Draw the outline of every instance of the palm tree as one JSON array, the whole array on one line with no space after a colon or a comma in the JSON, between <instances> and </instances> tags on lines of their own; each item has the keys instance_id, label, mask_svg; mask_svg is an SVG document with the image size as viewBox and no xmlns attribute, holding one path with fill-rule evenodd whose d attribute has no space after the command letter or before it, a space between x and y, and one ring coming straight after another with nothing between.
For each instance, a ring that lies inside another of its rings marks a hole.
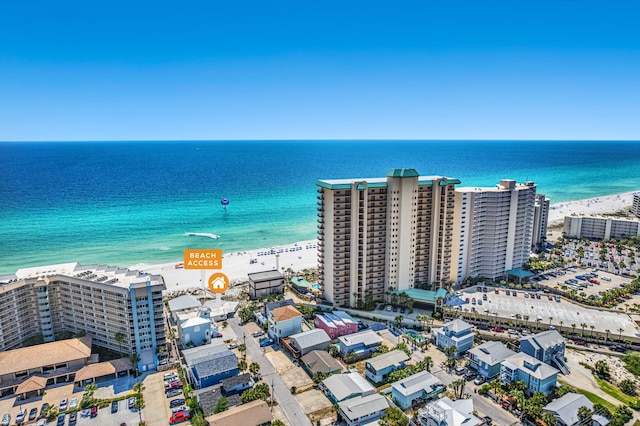
<instances>
[{"instance_id":1,"label":"palm tree","mask_svg":"<svg viewBox=\"0 0 640 426\"><path fill-rule=\"evenodd\" d=\"M560 322L559 320L560 328L562 328L562 327L564 323L565 322L561 320Z\"/></svg>"},{"instance_id":2,"label":"palm tree","mask_svg":"<svg viewBox=\"0 0 640 426\"><path fill-rule=\"evenodd\" d=\"M260 366L258 363L254 362L252 362L249 366L249 371L252 376L257 376L260 370Z\"/></svg>"},{"instance_id":3,"label":"palm tree","mask_svg":"<svg viewBox=\"0 0 640 426\"><path fill-rule=\"evenodd\" d=\"M584 328L588 325L585 323L581 323L582 331L582 336L584 339Z\"/></svg>"},{"instance_id":4,"label":"palm tree","mask_svg":"<svg viewBox=\"0 0 640 426\"><path fill-rule=\"evenodd\" d=\"M575 331L576 325L575 323L573 324L571 324L572 330L572 335L575 335Z\"/></svg>"},{"instance_id":5,"label":"palm tree","mask_svg":"<svg viewBox=\"0 0 640 426\"><path fill-rule=\"evenodd\" d=\"M120 351L122 354L122 342L124 341L125 337L125 335L121 332L116 332L114 336L114 340L119 344Z\"/></svg>"},{"instance_id":6,"label":"palm tree","mask_svg":"<svg viewBox=\"0 0 640 426\"><path fill-rule=\"evenodd\" d=\"M402 322L404 318L402 315L399 315L394 318L394 319L396 323L396 327L398 327L399 328L402 323Z\"/></svg>"},{"instance_id":7,"label":"palm tree","mask_svg":"<svg viewBox=\"0 0 640 426\"><path fill-rule=\"evenodd\" d=\"M605 332L606 332L605 343L607 343L608 339L608 337L611 331L608 329L606 329Z\"/></svg>"},{"instance_id":8,"label":"palm tree","mask_svg":"<svg viewBox=\"0 0 640 426\"><path fill-rule=\"evenodd\" d=\"M425 369L428 372L430 372L430 369L433 367L434 363L431 357L430 356L426 356L423 361L424 361Z\"/></svg>"},{"instance_id":9,"label":"palm tree","mask_svg":"<svg viewBox=\"0 0 640 426\"><path fill-rule=\"evenodd\" d=\"M551 326L551 323L553 319L553 317L549 317L549 326Z\"/></svg>"},{"instance_id":10,"label":"palm tree","mask_svg":"<svg viewBox=\"0 0 640 426\"><path fill-rule=\"evenodd\" d=\"M594 325L590 325L591 333L591 335L592 339L594 335L593 332L595 328L595 326Z\"/></svg>"},{"instance_id":11,"label":"palm tree","mask_svg":"<svg viewBox=\"0 0 640 426\"><path fill-rule=\"evenodd\" d=\"M619 335L619 341L623 340L621 338L621 334L624 330L624 328L620 327L619 329L618 327Z\"/></svg>"},{"instance_id":12,"label":"palm tree","mask_svg":"<svg viewBox=\"0 0 640 426\"><path fill-rule=\"evenodd\" d=\"M525 328L529 327L528 326L529 315L524 315L523 318L525 321Z\"/></svg>"},{"instance_id":13,"label":"palm tree","mask_svg":"<svg viewBox=\"0 0 640 426\"><path fill-rule=\"evenodd\" d=\"M138 363L140 362L141 358L139 354L138 353L134 353L130 355L130 359L134 366L134 369L136 377L137 377L138 371Z\"/></svg>"}]
</instances>

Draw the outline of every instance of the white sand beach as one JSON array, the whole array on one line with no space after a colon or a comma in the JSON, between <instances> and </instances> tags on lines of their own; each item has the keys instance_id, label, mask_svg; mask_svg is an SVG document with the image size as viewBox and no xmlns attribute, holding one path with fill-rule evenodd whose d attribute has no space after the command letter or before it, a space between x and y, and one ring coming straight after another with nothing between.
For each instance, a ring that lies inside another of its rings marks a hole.
<instances>
[{"instance_id":1,"label":"white sand beach","mask_svg":"<svg viewBox=\"0 0 640 426\"><path fill-rule=\"evenodd\" d=\"M175 266L181 259L171 263L132 268L137 268L150 273L160 274L164 277L168 292L196 287L202 288L210 275L216 272L222 272L228 276L232 284L242 281L246 281L249 273L291 268L295 272L308 268L317 268L317 240L311 240L291 244L235 253L223 253L222 270L186 270ZM565 215L593 215L616 212L631 206L633 199L633 192L625 193L582 200L552 204L549 215L549 225L562 223Z\"/></svg>"},{"instance_id":2,"label":"white sand beach","mask_svg":"<svg viewBox=\"0 0 640 426\"><path fill-rule=\"evenodd\" d=\"M246 281L249 273L285 269L290 268L296 272L304 269L317 267L317 240L311 240L285 245L235 253L223 253L222 269L192 270L176 268L176 264L182 262L181 258L171 263L139 267L132 267L132 269L140 269L149 273L163 275L168 291L173 291L196 287L202 288L207 282L210 275L217 272L223 272L229 279L232 286L239 281Z\"/></svg>"},{"instance_id":3,"label":"white sand beach","mask_svg":"<svg viewBox=\"0 0 640 426\"><path fill-rule=\"evenodd\" d=\"M638 191L612 195L555 204L551 204L550 208L548 225L551 225L563 223L565 216L576 215L596 215L617 212L631 206L633 201L633 194Z\"/></svg>"}]
</instances>

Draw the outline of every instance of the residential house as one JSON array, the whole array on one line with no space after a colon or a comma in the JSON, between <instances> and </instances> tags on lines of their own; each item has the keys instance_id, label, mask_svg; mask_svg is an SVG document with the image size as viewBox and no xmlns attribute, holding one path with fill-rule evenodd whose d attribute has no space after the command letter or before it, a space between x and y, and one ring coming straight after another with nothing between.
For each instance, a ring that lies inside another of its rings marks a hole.
<instances>
[{"instance_id":1,"label":"residential house","mask_svg":"<svg viewBox=\"0 0 640 426\"><path fill-rule=\"evenodd\" d=\"M541 392L551 396L552 389L557 385L557 378L558 370L539 360L521 352L506 358L502 363L500 378L503 383L507 385L515 381L523 381L527 386L526 393L531 394L537 392Z\"/></svg>"},{"instance_id":2,"label":"residential house","mask_svg":"<svg viewBox=\"0 0 640 426\"><path fill-rule=\"evenodd\" d=\"M196 297L189 295L185 295L174 298L168 301L168 307L171 313L171 317L176 325L179 322L178 315L192 312L196 312L201 308L201 303Z\"/></svg>"},{"instance_id":3,"label":"residential house","mask_svg":"<svg viewBox=\"0 0 640 426\"><path fill-rule=\"evenodd\" d=\"M223 391L222 383L202 389L198 389L194 390L194 394L202 411L205 416L213 415L216 407L220 398L225 397L227 400L227 405L229 408L242 405L241 394L225 394Z\"/></svg>"},{"instance_id":4,"label":"residential house","mask_svg":"<svg viewBox=\"0 0 640 426\"><path fill-rule=\"evenodd\" d=\"M443 397L432 402L426 405L425 408L418 411L418 425L423 426L478 426L484 424L484 421L480 419L473 414L474 408L472 399L461 399L454 401L447 397Z\"/></svg>"},{"instance_id":5,"label":"residential house","mask_svg":"<svg viewBox=\"0 0 640 426\"><path fill-rule=\"evenodd\" d=\"M268 331L269 336L278 342L282 338L298 333L302 332L302 315L295 307L289 306L283 306L269 311L267 318L268 322L269 322Z\"/></svg>"},{"instance_id":6,"label":"residential house","mask_svg":"<svg viewBox=\"0 0 640 426\"><path fill-rule=\"evenodd\" d=\"M339 402L359 396L367 396L375 393L377 389L356 371L346 373L333 375L321 381L319 387L333 403Z\"/></svg>"},{"instance_id":7,"label":"residential house","mask_svg":"<svg viewBox=\"0 0 640 426\"><path fill-rule=\"evenodd\" d=\"M373 331L368 329L363 331L345 336L341 336L338 338L340 345L340 351L343 358L348 354L352 352L359 356L363 356L375 351L377 347L381 344L383 339L376 333Z\"/></svg>"},{"instance_id":8,"label":"residential house","mask_svg":"<svg viewBox=\"0 0 640 426\"><path fill-rule=\"evenodd\" d=\"M388 408L393 407L392 401L380 394L375 393L367 396L360 396L345 400L338 404L338 410L342 418L348 426L358 426L368 424L375 424L375 421L384 415L384 411Z\"/></svg>"},{"instance_id":9,"label":"residential house","mask_svg":"<svg viewBox=\"0 0 640 426\"><path fill-rule=\"evenodd\" d=\"M238 393L240 393L245 390L253 387L255 383L249 373L245 373L226 378L221 381L222 389L223 394L226 396Z\"/></svg>"},{"instance_id":10,"label":"residential house","mask_svg":"<svg viewBox=\"0 0 640 426\"><path fill-rule=\"evenodd\" d=\"M520 339L520 351L529 355L543 362L559 369L562 373L566 375L570 373L569 368L564 360L566 345L566 341L557 330L548 330L534 335L523 337Z\"/></svg>"},{"instance_id":11,"label":"residential house","mask_svg":"<svg viewBox=\"0 0 640 426\"><path fill-rule=\"evenodd\" d=\"M586 407L593 411L593 404L585 395L574 393L568 393L548 404L543 408L543 412L550 412L558 421L557 426L576 426L586 424L580 421L578 414L579 407ZM588 424L594 426L606 426L610 421L600 413L594 413L591 420Z\"/></svg>"},{"instance_id":12,"label":"residential house","mask_svg":"<svg viewBox=\"0 0 640 426\"><path fill-rule=\"evenodd\" d=\"M405 364L411 357L407 355L404 351L396 349L372 358L365 363L365 376L374 383L379 383L385 381L390 373L397 370L405 367Z\"/></svg>"},{"instance_id":13,"label":"residential house","mask_svg":"<svg viewBox=\"0 0 640 426\"><path fill-rule=\"evenodd\" d=\"M276 270L267 271L252 273L248 274L249 282L249 296L254 299L265 297L271 294L284 294L284 275L280 272Z\"/></svg>"},{"instance_id":14,"label":"residential house","mask_svg":"<svg viewBox=\"0 0 640 426\"><path fill-rule=\"evenodd\" d=\"M330 339L324 330L320 329L315 329L292 335L287 339L283 339L283 345L288 348L294 357L298 358L316 350L323 351L328 351Z\"/></svg>"},{"instance_id":15,"label":"residential house","mask_svg":"<svg viewBox=\"0 0 640 426\"><path fill-rule=\"evenodd\" d=\"M210 309L210 316L212 320L217 321L224 321L233 316L238 308L238 302L223 300L219 298L218 299L210 300L204 303L203 306Z\"/></svg>"},{"instance_id":16,"label":"residential house","mask_svg":"<svg viewBox=\"0 0 640 426\"><path fill-rule=\"evenodd\" d=\"M333 339L345 335L352 334L358 332L358 322L345 312L341 311L333 311L335 312L317 315L315 319L315 324L316 328L320 328L326 331L332 340Z\"/></svg>"},{"instance_id":17,"label":"residential house","mask_svg":"<svg viewBox=\"0 0 640 426\"><path fill-rule=\"evenodd\" d=\"M455 319L455 320L445 323L441 329L435 330L436 345L439 349L443 350L450 347L455 346L458 350L451 354L456 357L468 350L473 346L474 338L474 334L471 325L460 319Z\"/></svg>"},{"instance_id":18,"label":"residential house","mask_svg":"<svg viewBox=\"0 0 640 426\"><path fill-rule=\"evenodd\" d=\"M318 350L312 350L312 351L301 357L303 368L308 372L311 377L318 373L329 375L336 373L341 373L343 369L342 365L326 351Z\"/></svg>"},{"instance_id":19,"label":"residential house","mask_svg":"<svg viewBox=\"0 0 640 426\"><path fill-rule=\"evenodd\" d=\"M397 405L403 409L407 409L412 406L415 402L419 402L435 398L440 393L447 389L442 382L427 371L422 371L404 379L395 382L391 384L392 394L392 398Z\"/></svg>"},{"instance_id":20,"label":"residential house","mask_svg":"<svg viewBox=\"0 0 640 426\"><path fill-rule=\"evenodd\" d=\"M469 350L469 367L477 372L481 376L489 381L500 376L501 363L507 358L517 353L507 348L502 342L492 341L488 341L480 345Z\"/></svg>"},{"instance_id":21,"label":"residential house","mask_svg":"<svg viewBox=\"0 0 640 426\"><path fill-rule=\"evenodd\" d=\"M223 342L217 342L211 344L190 349L183 350L183 354L191 381L196 388L202 388L214 385L219 383L224 379L238 374L238 360L235 354L227 348Z\"/></svg>"},{"instance_id":22,"label":"residential house","mask_svg":"<svg viewBox=\"0 0 640 426\"><path fill-rule=\"evenodd\" d=\"M273 415L266 401L262 400L256 400L251 402L244 404L210 416L205 419L210 426L253 426L270 425L273 420Z\"/></svg>"},{"instance_id":23,"label":"residential house","mask_svg":"<svg viewBox=\"0 0 640 426\"><path fill-rule=\"evenodd\" d=\"M178 329L178 337L183 347L199 346L208 343L215 333L217 333L217 327L211 321L208 308L202 307L195 312L181 313L176 314Z\"/></svg>"}]
</instances>

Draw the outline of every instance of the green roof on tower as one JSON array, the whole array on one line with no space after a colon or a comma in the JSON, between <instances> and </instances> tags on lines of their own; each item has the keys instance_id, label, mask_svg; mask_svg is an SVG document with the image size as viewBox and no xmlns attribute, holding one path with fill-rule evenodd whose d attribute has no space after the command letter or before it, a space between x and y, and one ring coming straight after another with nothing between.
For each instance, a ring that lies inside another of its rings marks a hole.
<instances>
[{"instance_id":1,"label":"green roof on tower","mask_svg":"<svg viewBox=\"0 0 640 426\"><path fill-rule=\"evenodd\" d=\"M397 169L392 169L387 173L387 177L419 177L419 174L415 169L411 168L395 168Z\"/></svg>"}]
</instances>

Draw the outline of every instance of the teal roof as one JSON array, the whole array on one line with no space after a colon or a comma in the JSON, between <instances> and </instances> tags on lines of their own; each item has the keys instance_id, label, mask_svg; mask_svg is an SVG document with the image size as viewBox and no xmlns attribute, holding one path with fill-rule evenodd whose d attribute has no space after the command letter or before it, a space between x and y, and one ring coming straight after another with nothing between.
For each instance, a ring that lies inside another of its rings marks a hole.
<instances>
[{"instance_id":1,"label":"teal roof","mask_svg":"<svg viewBox=\"0 0 640 426\"><path fill-rule=\"evenodd\" d=\"M301 277L292 277L290 280L293 284L299 287L307 289L309 288L309 282L303 278Z\"/></svg>"},{"instance_id":2,"label":"teal roof","mask_svg":"<svg viewBox=\"0 0 640 426\"><path fill-rule=\"evenodd\" d=\"M523 278L532 276L534 274L530 272L523 269L515 268L507 271L506 272L507 274L515 276L519 278Z\"/></svg>"},{"instance_id":3,"label":"teal roof","mask_svg":"<svg viewBox=\"0 0 640 426\"><path fill-rule=\"evenodd\" d=\"M443 288L439 288L437 291L417 289L413 288L402 291L397 291L397 290L392 293L396 294L405 293L409 297L417 301L427 302L431 303L435 303L438 298L445 298L447 294L447 290Z\"/></svg>"},{"instance_id":4,"label":"teal roof","mask_svg":"<svg viewBox=\"0 0 640 426\"><path fill-rule=\"evenodd\" d=\"M400 168L396 169L392 169L387 173L387 177L419 177L419 174L415 169L411 168Z\"/></svg>"}]
</instances>

